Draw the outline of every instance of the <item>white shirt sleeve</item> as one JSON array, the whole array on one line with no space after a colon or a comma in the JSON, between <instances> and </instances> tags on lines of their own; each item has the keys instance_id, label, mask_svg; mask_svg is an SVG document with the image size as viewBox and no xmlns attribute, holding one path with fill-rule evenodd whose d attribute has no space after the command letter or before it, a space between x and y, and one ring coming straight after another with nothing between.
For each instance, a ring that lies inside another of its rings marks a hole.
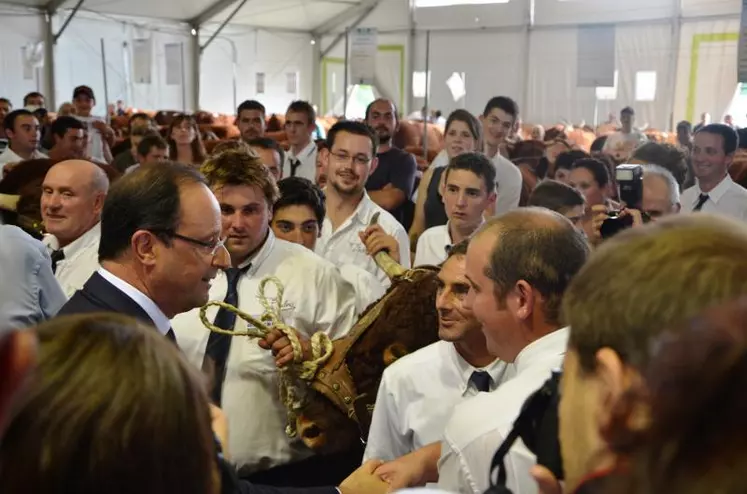
<instances>
[{"instance_id":1,"label":"white shirt sleeve","mask_svg":"<svg viewBox=\"0 0 747 494\"><path fill-rule=\"evenodd\" d=\"M404 268L409 269L411 266L411 261L410 244L409 237L406 231L402 228L399 228L395 231L394 236L399 244L400 256L400 263Z\"/></svg>"},{"instance_id":2,"label":"white shirt sleeve","mask_svg":"<svg viewBox=\"0 0 747 494\"><path fill-rule=\"evenodd\" d=\"M438 463L439 478L438 485L439 489L451 492L463 494L483 494L477 488L477 484L473 480L469 469L456 445L445 436L441 444L441 456Z\"/></svg>"},{"instance_id":3,"label":"white shirt sleeve","mask_svg":"<svg viewBox=\"0 0 747 494\"><path fill-rule=\"evenodd\" d=\"M425 253L426 248L425 235L420 235L417 243L414 262L413 263L413 267L416 267L425 264L422 260L424 259Z\"/></svg>"},{"instance_id":4,"label":"white shirt sleeve","mask_svg":"<svg viewBox=\"0 0 747 494\"><path fill-rule=\"evenodd\" d=\"M403 410L399 410L396 394L390 387L388 376L385 370L378 392L363 461L371 459L379 459L385 461L391 461L413 451L412 440L407 435L402 426Z\"/></svg>"},{"instance_id":5,"label":"white shirt sleeve","mask_svg":"<svg viewBox=\"0 0 747 494\"><path fill-rule=\"evenodd\" d=\"M313 326L315 331L324 331L333 339L339 338L345 335L355 322L357 313L356 306L356 295L354 287L344 279L337 268L331 264L318 267L315 278L306 277L309 282L308 291L305 296L315 295L315 302Z\"/></svg>"}]
</instances>

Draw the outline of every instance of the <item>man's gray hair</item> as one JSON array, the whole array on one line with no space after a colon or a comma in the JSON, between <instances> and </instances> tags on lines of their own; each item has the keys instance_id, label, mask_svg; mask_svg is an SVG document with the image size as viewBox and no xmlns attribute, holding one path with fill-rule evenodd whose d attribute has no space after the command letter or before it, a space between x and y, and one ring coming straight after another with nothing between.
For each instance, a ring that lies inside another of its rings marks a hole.
<instances>
[{"instance_id":1,"label":"man's gray hair","mask_svg":"<svg viewBox=\"0 0 747 494\"><path fill-rule=\"evenodd\" d=\"M675 205L680 203L680 198L679 185L673 174L668 170L662 166L649 164L650 165L643 165L644 180L646 176L657 176L663 179L667 184L671 204Z\"/></svg>"}]
</instances>

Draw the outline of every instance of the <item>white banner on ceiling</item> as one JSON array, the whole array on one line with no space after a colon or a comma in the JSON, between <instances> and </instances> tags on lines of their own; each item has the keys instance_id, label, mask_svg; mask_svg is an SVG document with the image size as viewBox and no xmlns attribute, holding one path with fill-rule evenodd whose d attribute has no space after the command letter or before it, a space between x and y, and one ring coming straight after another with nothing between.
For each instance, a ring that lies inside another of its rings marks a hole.
<instances>
[{"instance_id":1,"label":"white banner on ceiling","mask_svg":"<svg viewBox=\"0 0 747 494\"><path fill-rule=\"evenodd\" d=\"M152 66L152 41L149 37L145 39L135 39L133 42L133 77L135 83L144 84L151 84L152 76L151 70Z\"/></svg>"},{"instance_id":2,"label":"white banner on ceiling","mask_svg":"<svg viewBox=\"0 0 747 494\"><path fill-rule=\"evenodd\" d=\"M378 45L378 36L377 29L373 28L356 28L350 32L350 84L372 85L375 83L376 67L376 60Z\"/></svg>"}]
</instances>

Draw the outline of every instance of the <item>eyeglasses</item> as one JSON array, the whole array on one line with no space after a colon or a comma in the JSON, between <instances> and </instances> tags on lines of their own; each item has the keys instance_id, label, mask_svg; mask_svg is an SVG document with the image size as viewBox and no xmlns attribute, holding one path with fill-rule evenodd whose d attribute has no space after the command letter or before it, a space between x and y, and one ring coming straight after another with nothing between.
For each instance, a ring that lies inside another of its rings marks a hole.
<instances>
[{"instance_id":1,"label":"eyeglasses","mask_svg":"<svg viewBox=\"0 0 747 494\"><path fill-rule=\"evenodd\" d=\"M161 233L166 235L171 238L181 240L204 249L212 256L216 255L220 249L224 248L226 239L221 239L217 241L212 241L208 242L192 238L192 237L185 236L172 231L161 231L153 233Z\"/></svg>"},{"instance_id":2,"label":"eyeglasses","mask_svg":"<svg viewBox=\"0 0 747 494\"><path fill-rule=\"evenodd\" d=\"M357 165L366 165L371 162L372 158L365 155L360 155L350 156L346 153L342 152L330 152L330 155L334 157L338 161L342 163L352 162Z\"/></svg>"}]
</instances>

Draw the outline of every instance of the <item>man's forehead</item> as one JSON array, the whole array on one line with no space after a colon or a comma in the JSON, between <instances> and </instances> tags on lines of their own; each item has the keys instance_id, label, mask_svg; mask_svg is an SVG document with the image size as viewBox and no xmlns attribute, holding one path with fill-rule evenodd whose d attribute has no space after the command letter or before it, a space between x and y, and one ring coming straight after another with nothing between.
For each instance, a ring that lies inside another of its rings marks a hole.
<instances>
[{"instance_id":1,"label":"man's forehead","mask_svg":"<svg viewBox=\"0 0 747 494\"><path fill-rule=\"evenodd\" d=\"M447 186L451 185L459 187L463 187L482 188L484 185L484 179L473 172L469 170L451 170L446 181Z\"/></svg>"},{"instance_id":2,"label":"man's forehead","mask_svg":"<svg viewBox=\"0 0 747 494\"><path fill-rule=\"evenodd\" d=\"M509 114L503 110L499 108L492 108L488 114L489 118L497 119L503 121L510 122L514 120L514 117Z\"/></svg>"},{"instance_id":3,"label":"man's forehead","mask_svg":"<svg viewBox=\"0 0 747 494\"><path fill-rule=\"evenodd\" d=\"M338 133L335 139L333 150L338 151L342 150L354 152L360 152L371 153L371 140L366 136L354 134L343 131Z\"/></svg>"},{"instance_id":4,"label":"man's forehead","mask_svg":"<svg viewBox=\"0 0 747 494\"><path fill-rule=\"evenodd\" d=\"M394 112L394 104L390 101L384 100L380 100L375 102L372 106L371 111L380 113L389 112Z\"/></svg>"}]
</instances>

